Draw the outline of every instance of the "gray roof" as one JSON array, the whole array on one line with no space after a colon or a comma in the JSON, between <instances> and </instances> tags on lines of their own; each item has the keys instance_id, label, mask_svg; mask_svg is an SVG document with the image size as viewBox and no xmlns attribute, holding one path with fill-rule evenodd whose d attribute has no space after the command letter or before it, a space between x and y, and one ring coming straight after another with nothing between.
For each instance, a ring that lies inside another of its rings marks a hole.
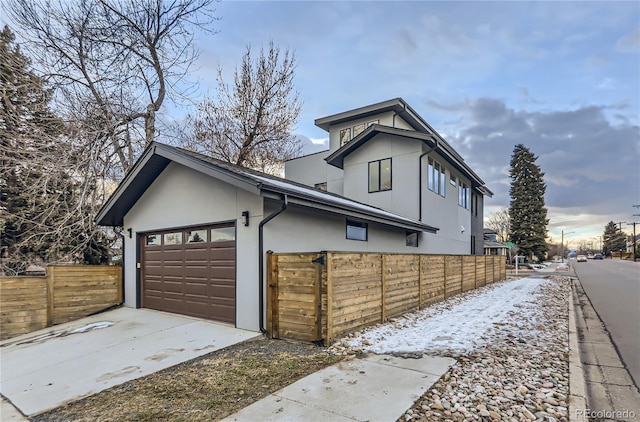
<instances>
[{"instance_id":1,"label":"gray roof","mask_svg":"<svg viewBox=\"0 0 640 422\"><path fill-rule=\"evenodd\" d=\"M132 169L100 210L95 219L98 224L108 226L121 226L125 215L134 205L140 197L166 167L170 162L176 162L237 187L268 198L278 199L287 194L289 204L356 218L411 230L435 233L438 229L430 225L334 194L317 190L308 186L225 162L194 152L160 143L153 142L143 153Z\"/></svg>"},{"instance_id":2,"label":"gray roof","mask_svg":"<svg viewBox=\"0 0 640 422\"><path fill-rule=\"evenodd\" d=\"M358 108L321 118L315 119L315 125L329 132L330 126L353 120L372 116L389 111L393 111L401 117L417 131L425 133L431 133L435 132L426 121L425 121L401 98L396 98L389 100Z\"/></svg>"}]
</instances>

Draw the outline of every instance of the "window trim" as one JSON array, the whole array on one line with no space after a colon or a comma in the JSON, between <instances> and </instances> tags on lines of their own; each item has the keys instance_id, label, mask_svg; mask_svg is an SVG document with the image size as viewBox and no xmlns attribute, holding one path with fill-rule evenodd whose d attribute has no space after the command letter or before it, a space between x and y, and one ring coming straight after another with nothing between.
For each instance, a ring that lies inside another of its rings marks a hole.
<instances>
[{"instance_id":1,"label":"window trim","mask_svg":"<svg viewBox=\"0 0 640 422\"><path fill-rule=\"evenodd\" d=\"M367 171L368 169L368 175L367 180L369 193L374 193L378 192L391 191L393 186L392 167L392 158L391 157L383 159L368 162ZM383 176L382 171L382 162L389 160L389 188L382 189L382 185ZM378 174L377 181L377 189L372 189L371 180L371 164L377 165Z\"/></svg>"},{"instance_id":2,"label":"window trim","mask_svg":"<svg viewBox=\"0 0 640 422\"><path fill-rule=\"evenodd\" d=\"M368 242L368 223L354 220L346 219L345 232L346 239L349 240L361 241ZM364 229L364 239L360 238L350 237L349 234L349 227L352 227L360 229Z\"/></svg>"}]
</instances>

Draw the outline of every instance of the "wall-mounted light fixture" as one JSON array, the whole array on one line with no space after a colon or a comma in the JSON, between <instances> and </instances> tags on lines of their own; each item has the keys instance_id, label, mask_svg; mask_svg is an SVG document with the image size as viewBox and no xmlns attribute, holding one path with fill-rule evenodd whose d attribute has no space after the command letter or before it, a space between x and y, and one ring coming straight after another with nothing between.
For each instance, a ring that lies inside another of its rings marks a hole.
<instances>
[{"instance_id":1,"label":"wall-mounted light fixture","mask_svg":"<svg viewBox=\"0 0 640 422\"><path fill-rule=\"evenodd\" d=\"M132 228L128 228L127 230L130 240L132 237Z\"/></svg>"},{"instance_id":2,"label":"wall-mounted light fixture","mask_svg":"<svg viewBox=\"0 0 640 422\"><path fill-rule=\"evenodd\" d=\"M461 225L460 227L461 231L461 233L463 233L467 230L466 229L465 227Z\"/></svg>"},{"instance_id":3,"label":"wall-mounted light fixture","mask_svg":"<svg viewBox=\"0 0 640 422\"><path fill-rule=\"evenodd\" d=\"M242 214L242 222L244 226L249 226L249 211L243 211Z\"/></svg>"}]
</instances>

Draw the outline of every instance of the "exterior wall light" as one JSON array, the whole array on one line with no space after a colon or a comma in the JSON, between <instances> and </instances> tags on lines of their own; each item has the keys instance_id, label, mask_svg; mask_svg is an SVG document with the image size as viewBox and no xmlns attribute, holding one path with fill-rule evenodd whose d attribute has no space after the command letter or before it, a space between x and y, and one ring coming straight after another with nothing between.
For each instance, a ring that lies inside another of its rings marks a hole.
<instances>
[{"instance_id":1,"label":"exterior wall light","mask_svg":"<svg viewBox=\"0 0 640 422\"><path fill-rule=\"evenodd\" d=\"M248 226L249 226L249 211L243 211L242 214L242 222L245 227Z\"/></svg>"}]
</instances>

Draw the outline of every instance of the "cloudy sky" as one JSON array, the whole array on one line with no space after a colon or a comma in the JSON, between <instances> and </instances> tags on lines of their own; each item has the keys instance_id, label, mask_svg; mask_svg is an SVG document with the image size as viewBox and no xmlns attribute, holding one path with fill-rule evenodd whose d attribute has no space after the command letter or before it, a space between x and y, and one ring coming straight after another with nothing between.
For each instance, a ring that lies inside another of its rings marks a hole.
<instances>
[{"instance_id":1,"label":"cloudy sky","mask_svg":"<svg viewBox=\"0 0 640 422\"><path fill-rule=\"evenodd\" d=\"M202 54L191 76L200 83L199 95L214 94L216 69L221 66L225 75L231 77L248 44L256 50L272 41L281 47L295 50L297 58L296 86L304 103L296 133L306 141L305 150L309 152L327 148L327 133L314 125L314 119L400 96L453 145L496 195L486 201L485 216L509 204L509 160L515 145L522 142L537 156L547 184L546 201L550 216L549 235L558 243L563 229L573 247L581 241L596 242L608 221L640 222L640 208L631 207L640 203L640 5L637 1L577 2L415 2L327 1L323 2L223 1L216 5L216 35L196 35ZM629 234L632 228L623 223L622 228Z\"/></svg>"},{"instance_id":2,"label":"cloudy sky","mask_svg":"<svg viewBox=\"0 0 640 422\"><path fill-rule=\"evenodd\" d=\"M298 64L295 82L304 104L296 132L308 141L307 151L327 148L327 133L313 124L314 119L391 98L402 97L460 152L496 194L486 202L485 215L509 204L509 161L515 144L522 143L537 155L547 183L546 202L550 216L549 235L559 243L562 229L573 247L581 240L595 243L608 221L640 222L640 209L631 207L640 203L640 2L224 2L217 4L217 35L198 39L202 50L198 73L203 88L212 87L217 66L230 76L248 44L257 49L272 40L279 46L296 50ZM623 230L631 233L631 227L623 224Z\"/></svg>"}]
</instances>

